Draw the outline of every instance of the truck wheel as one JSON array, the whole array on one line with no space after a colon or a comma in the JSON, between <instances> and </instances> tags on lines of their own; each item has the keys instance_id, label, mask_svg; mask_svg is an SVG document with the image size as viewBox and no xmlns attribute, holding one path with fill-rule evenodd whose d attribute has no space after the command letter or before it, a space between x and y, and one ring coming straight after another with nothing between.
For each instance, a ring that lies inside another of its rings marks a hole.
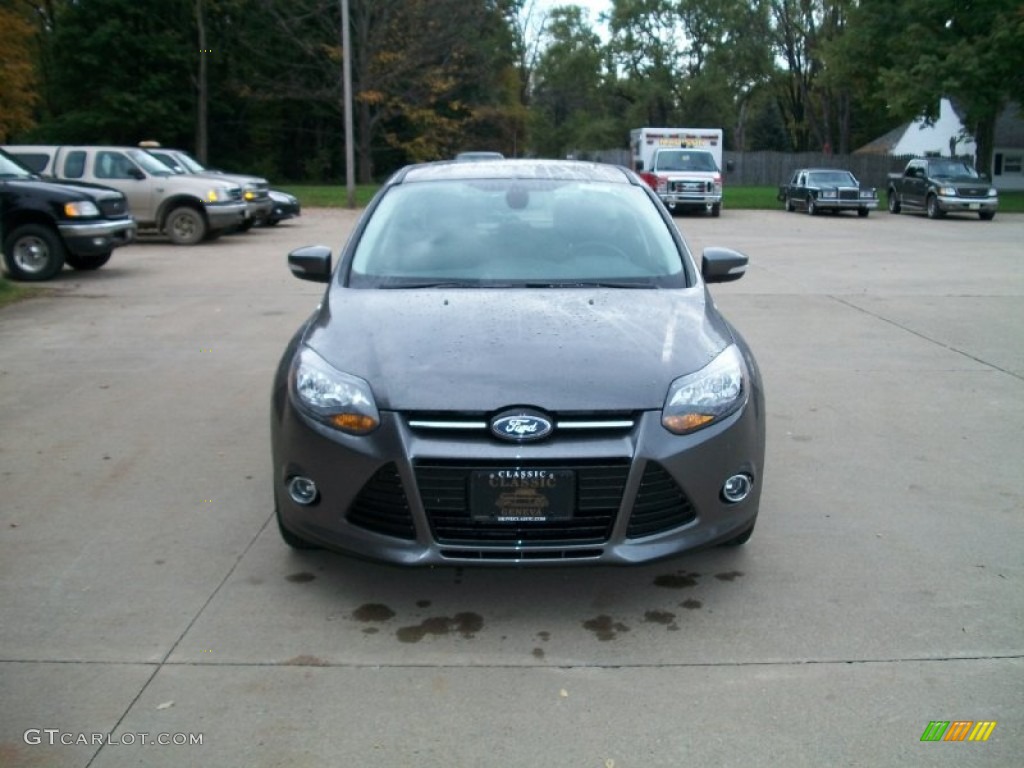
<instances>
[{"instance_id":1,"label":"truck wheel","mask_svg":"<svg viewBox=\"0 0 1024 768\"><path fill-rule=\"evenodd\" d=\"M165 228L166 233L174 244L181 245L194 245L202 241L206 234L207 225L201 213L192 208L186 207L180 207L172 211L166 219Z\"/></svg>"},{"instance_id":2,"label":"truck wheel","mask_svg":"<svg viewBox=\"0 0 1024 768\"><path fill-rule=\"evenodd\" d=\"M713 204L711 207L711 217L720 217L721 209L721 203L717 204Z\"/></svg>"},{"instance_id":3,"label":"truck wheel","mask_svg":"<svg viewBox=\"0 0 1024 768\"><path fill-rule=\"evenodd\" d=\"M887 194L888 211L893 214L899 214L901 211L901 204L894 190L890 189Z\"/></svg>"},{"instance_id":4,"label":"truck wheel","mask_svg":"<svg viewBox=\"0 0 1024 768\"><path fill-rule=\"evenodd\" d=\"M107 263L111 256L111 251L101 254L84 256L68 253L66 257L66 263L70 266L77 270L95 270L101 267Z\"/></svg>"},{"instance_id":5,"label":"truck wheel","mask_svg":"<svg viewBox=\"0 0 1024 768\"><path fill-rule=\"evenodd\" d=\"M994 219L995 213L994 211L979 211L979 218L984 221L990 221Z\"/></svg>"},{"instance_id":6,"label":"truck wheel","mask_svg":"<svg viewBox=\"0 0 1024 768\"><path fill-rule=\"evenodd\" d=\"M944 213L940 208L936 196L933 194L928 196L926 203L926 210L928 218L933 219L938 219L943 217Z\"/></svg>"},{"instance_id":7,"label":"truck wheel","mask_svg":"<svg viewBox=\"0 0 1024 768\"><path fill-rule=\"evenodd\" d=\"M866 208L858 208L858 216L863 218L869 216L870 209Z\"/></svg>"},{"instance_id":8,"label":"truck wheel","mask_svg":"<svg viewBox=\"0 0 1024 768\"><path fill-rule=\"evenodd\" d=\"M50 279L60 271L65 261L65 248L57 233L44 225L34 224L27 224L15 229L4 241L3 256L5 268L13 279L25 281L42 281Z\"/></svg>"}]
</instances>

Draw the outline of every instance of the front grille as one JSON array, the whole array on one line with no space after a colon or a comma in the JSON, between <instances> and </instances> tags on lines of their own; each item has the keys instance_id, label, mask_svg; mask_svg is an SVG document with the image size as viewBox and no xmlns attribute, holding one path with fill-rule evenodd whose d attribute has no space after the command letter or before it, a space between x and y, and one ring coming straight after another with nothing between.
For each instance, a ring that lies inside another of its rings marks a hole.
<instances>
[{"instance_id":1,"label":"front grille","mask_svg":"<svg viewBox=\"0 0 1024 768\"><path fill-rule=\"evenodd\" d=\"M959 187L957 190L959 197L977 197L979 198L988 196L988 187Z\"/></svg>"},{"instance_id":2,"label":"front grille","mask_svg":"<svg viewBox=\"0 0 1024 768\"><path fill-rule=\"evenodd\" d=\"M602 549L579 549L565 550L553 548L546 548L541 550L496 549L474 550L459 550L441 549L440 555L447 559L491 561L568 560L598 559L603 553Z\"/></svg>"},{"instance_id":3,"label":"front grille","mask_svg":"<svg viewBox=\"0 0 1024 768\"><path fill-rule=\"evenodd\" d=\"M690 500L667 471L659 464L651 462L646 466L634 504L627 531L627 538L638 538L651 535L675 528L690 522L696 518L696 513Z\"/></svg>"},{"instance_id":4,"label":"front grille","mask_svg":"<svg viewBox=\"0 0 1024 768\"><path fill-rule=\"evenodd\" d=\"M509 465L496 466L493 462L468 463L462 462L425 462L417 464L415 471L421 498L435 539L442 544L483 544L503 545L525 544L540 545L595 544L607 541L613 528L629 469L629 460L607 460L591 463L530 462L516 465L516 469L565 469L574 471L576 478L575 506L569 519L530 523L474 520L469 509L470 472L487 469L509 469Z\"/></svg>"},{"instance_id":5,"label":"front grille","mask_svg":"<svg viewBox=\"0 0 1024 768\"><path fill-rule=\"evenodd\" d=\"M424 433L448 434L459 433L461 438L474 436L491 441L502 442L490 432L489 425L496 412L417 411L403 413L410 429ZM633 411L566 411L549 414L554 421L554 431L548 439L556 439L571 434L585 434L589 436L612 434L616 435L633 429L639 416Z\"/></svg>"},{"instance_id":6,"label":"front grille","mask_svg":"<svg viewBox=\"0 0 1024 768\"><path fill-rule=\"evenodd\" d=\"M839 192L839 199L844 200L858 200L860 192L858 189L840 189Z\"/></svg>"},{"instance_id":7,"label":"front grille","mask_svg":"<svg viewBox=\"0 0 1024 768\"><path fill-rule=\"evenodd\" d=\"M415 529L403 484L394 464L387 464L379 469L366 483L349 508L346 519L352 524L377 533L410 540L415 539Z\"/></svg>"},{"instance_id":8,"label":"front grille","mask_svg":"<svg viewBox=\"0 0 1024 768\"><path fill-rule=\"evenodd\" d=\"M124 216L127 211L127 203L125 198L100 200L98 206L103 215L108 218L118 218Z\"/></svg>"}]
</instances>

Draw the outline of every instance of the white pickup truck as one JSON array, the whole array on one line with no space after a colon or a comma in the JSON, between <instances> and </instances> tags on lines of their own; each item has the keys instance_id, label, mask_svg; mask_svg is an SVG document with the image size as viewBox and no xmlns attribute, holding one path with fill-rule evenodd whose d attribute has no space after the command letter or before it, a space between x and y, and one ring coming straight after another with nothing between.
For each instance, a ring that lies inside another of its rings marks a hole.
<instances>
[{"instance_id":1,"label":"white pickup truck","mask_svg":"<svg viewBox=\"0 0 1024 768\"><path fill-rule=\"evenodd\" d=\"M124 193L141 234L147 231L163 234L176 244L192 245L225 232L242 228L246 221L247 209L240 186L232 182L190 175L179 175L142 149L133 147L10 145L3 149L37 174L57 179L90 182L114 188Z\"/></svg>"}]
</instances>

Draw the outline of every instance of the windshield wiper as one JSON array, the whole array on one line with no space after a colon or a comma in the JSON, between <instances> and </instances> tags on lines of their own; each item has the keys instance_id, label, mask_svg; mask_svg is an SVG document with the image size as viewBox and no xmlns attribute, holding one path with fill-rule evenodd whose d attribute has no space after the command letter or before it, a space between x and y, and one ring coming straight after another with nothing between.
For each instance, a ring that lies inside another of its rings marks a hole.
<instances>
[{"instance_id":1,"label":"windshield wiper","mask_svg":"<svg viewBox=\"0 0 1024 768\"><path fill-rule=\"evenodd\" d=\"M658 286L648 283L617 281L552 281L550 282L534 282L526 283L524 287L533 288L605 288L628 289L654 289Z\"/></svg>"},{"instance_id":2,"label":"windshield wiper","mask_svg":"<svg viewBox=\"0 0 1024 768\"><path fill-rule=\"evenodd\" d=\"M480 287L474 284L462 281L448 281L432 282L425 281L421 282L386 283L376 286L381 289L412 289L435 288L467 288Z\"/></svg>"}]
</instances>

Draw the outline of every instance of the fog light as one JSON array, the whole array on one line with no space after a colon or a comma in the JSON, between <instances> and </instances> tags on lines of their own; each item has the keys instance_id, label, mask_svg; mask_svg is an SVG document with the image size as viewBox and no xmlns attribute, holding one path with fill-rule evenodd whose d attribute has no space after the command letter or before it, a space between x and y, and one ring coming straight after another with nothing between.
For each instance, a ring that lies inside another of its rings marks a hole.
<instances>
[{"instance_id":1,"label":"fog light","mask_svg":"<svg viewBox=\"0 0 1024 768\"><path fill-rule=\"evenodd\" d=\"M296 503L304 506L313 504L318 499L318 490L316 484L312 479L301 476L295 476L290 479L287 484L288 491L291 498Z\"/></svg>"},{"instance_id":2,"label":"fog light","mask_svg":"<svg viewBox=\"0 0 1024 768\"><path fill-rule=\"evenodd\" d=\"M749 494L752 488L753 481L749 475L743 474L736 474L727 479L722 489L722 495L725 500L731 503L737 503L744 500Z\"/></svg>"}]
</instances>

